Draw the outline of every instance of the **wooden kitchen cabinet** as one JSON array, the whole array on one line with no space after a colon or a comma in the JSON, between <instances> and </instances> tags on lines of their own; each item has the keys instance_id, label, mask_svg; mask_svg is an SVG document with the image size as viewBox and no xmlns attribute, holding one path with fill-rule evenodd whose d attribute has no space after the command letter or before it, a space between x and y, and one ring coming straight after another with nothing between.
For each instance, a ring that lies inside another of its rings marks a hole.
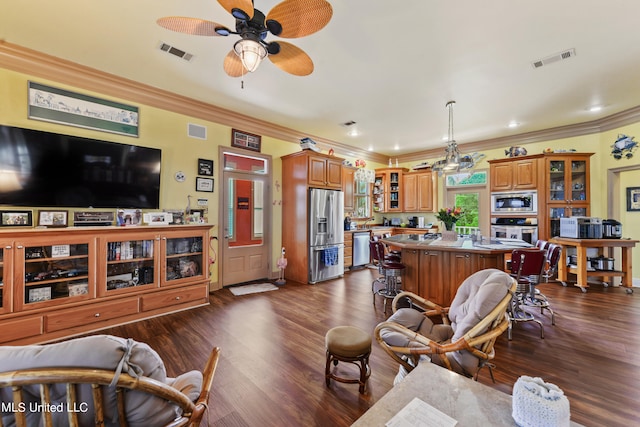
<instances>
[{"instance_id":1,"label":"wooden kitchen cabinet","mask_svg":"<svg viewBox=\"0 0 640 427\"><path fill-rule=\"evenodd\" d=\"M342 163L343 159L339 159L335 157L305 150L301 152L290 155L292 156L299 155L307 160L308 185L312 187L342 190Z\"/></svg>"},{"instance_id":2,"label":"wooden kitchen cabinet","mask_svg":"<svg viewBox=\"0 0 640 427\"><path fill-rule=\"evenodd\" d=\"M55 340L120 324L208 304L209 273L208 262L209 224L195 224L176 226L103 227L72 227L61 229L24 229L0 232L1 251L2 293L0 343L18 345ZM12 325L12 331L7 330L6 325Z\"/></svg>"},{"instance_id":3,"label":"wooden kitchen cabinet","mask_svg":"<svg viewBox=\"0 0 640 427\"><path fill-rule=\"evenodd\" d=\"M543 188L539 192L542 203L539 203L539 210L541 215L539 235L540 239L547 240L552 237L559 236L560 218L575 216L589 216L590 210L590 158L594 153L562 153L545 156L544 163L545 179Z\"/></svg>"},{"instance_id":4,"label":"wooden kitchen cabinet","mask_svg":"<svg viewBox=\"0 0 640 427\"><path fill-rule=\"evenodd\" d=\"M346 166L342 165L342 190L344 193L344 208L345 216L353 217L357 216L355 213L356 208L355 199L355 177L356 167Z\"/></svg>"},{"instance_id":5,"label":"wooden kitchen cabinet","mask_svg":"<svg viewBox=\"0 0 640 427\"><path fill-rule=\"evenodd\" d=\"M348 271L353 265L353 231L344 231L344 272Z\"/></svg>"},{"instance_id":6,"label":"wooden kitchen cabinet","mask_svg":"<svg viewBox=\"0 0 640 427\"><path fill-rule=\"evenodd\" d=\"M538 185L539 175L539 163L543 155L535 155L531 156L525 156L521 158L508 158L489 161L490 167L490 191L495 192L531 189L536 189Z\"/></svg>"},{"instance_id":7,"label":"wooden kitchen cabinet","mask_svg":"<svg viewBox=\"0 0 640 427\"><path fill-rule=\"evenodd\" d=\"M375 169L374 200L374 209L378 212L402 212L404 208L403 201L403 174L409 170L405 168L387 168L383 169Z\"/></svg>"},{"instance_id":8,"label":"wooden kitchen cabinet","mask_svg":"<svg viewBox=\"0 0 640 427\"><path fill-rule=\"evenodd\" d=\"M435 203L435 199L437 195L435 175L430 171L425 172L409 173L403 175L403 200L405 212L433 212Z\"/></svg>"}]
</instances>

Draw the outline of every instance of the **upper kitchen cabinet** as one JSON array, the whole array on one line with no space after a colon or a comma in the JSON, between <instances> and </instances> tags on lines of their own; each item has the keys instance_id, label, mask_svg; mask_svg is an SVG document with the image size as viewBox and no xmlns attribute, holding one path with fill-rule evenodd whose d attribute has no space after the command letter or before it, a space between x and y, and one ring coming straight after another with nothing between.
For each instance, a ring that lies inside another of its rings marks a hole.
<instances>
[{"instance_id":1,"label":"upper kitchen cabinet","mask_svg":"<svg viewBox=\"0 0 640 427\"><path fill-rule=\"evenodd\" d=\"M538 185L538 177L539 169L538 164L543 155L534 155L532 156L526 156L519 158L508 158L489 161L490 167L490 188L492 192L531 189L536 189Z\"/></svg>"},{"instance_id":2,"label":"upper kitchen cabinet","mask_svg":"<svg viewBox=\"0 0 640 427\"><path fill-rule=\"evenodd\" d=\"M355 217L355 199L354 195L355 187L355 177L356 167L346 166L342 165L342 190L344 193L344 212L346 216Z\"/></svg>"},{"instance_id":3,"label":"upper kitchen cabinet","mask_svg":"<svg viewBox=\"0 0 640 427\"><path fill-rule=\"evenodd\" d=\"M342 159L331 156L318 153L309 150L305 150L298 153L295 153L290 156L300 156L306 160L306 168L308 185L315 188L321 188L342 190L342 176L343 170Z\"/></svg>"},{"instance_id":4,"label":"upper kitchen cabinet","mask_svg":"<svg viewBox=\"0 0 640 427\"><path fill-rule=\"evenodd\" d=\"M542 213L544 217L544 226L540 233L543 237L547 238L559 235L559 219L563 217L578 216L588 216L590 208L590 158L594 153L558 153L545 156L545 175L546 181L544 187L540 193L544 196L544 201Z\"/></svg>"},{"instance_id":5,"label":"upper kitchen cabinet","mask_svg":"<svg viewBox=\"0 0 640 427\"><path fill-rule=\"evenodd\" d=\"M437 193L436 186L436 176L430 171L424 172L408 173L403 175L403 199L405 212L433 212L435 204L434 202Z\"/></svg>"},{"instance_id":6,"label":"upper kitchen cabinet","mask_svg":"<svg viewBox=\"0 0 640 427\"><path fill-rule=\"evenodd\" d=\"M379 212L402 212L404 208L402 201L403 197L403 175L409 170L405 168L385 168L385 169L375 169L374 198L374 211Z\"/></svg>"}]
</instances>

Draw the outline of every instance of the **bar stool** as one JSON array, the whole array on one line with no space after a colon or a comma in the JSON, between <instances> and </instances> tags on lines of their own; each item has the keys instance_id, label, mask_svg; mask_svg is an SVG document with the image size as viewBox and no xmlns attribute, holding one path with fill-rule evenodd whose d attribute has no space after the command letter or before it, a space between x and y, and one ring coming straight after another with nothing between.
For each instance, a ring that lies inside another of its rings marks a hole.
<instances>
[{"instance_id":1,"label":"bar stool","mask_svg":"<svg viewBox=\"0 0 640 427\"><path fill-rule=\"evenodd\" d=\"M359 393L364 393L366 383L371 373L369 362L372 340L371 335L353 326L339 326L331 329L327 332L325 337L326 355L325 380L327 386L330 386L330 380L346 383L359 383ZM360 374L358 379L341 377L331 371L331 364L337 366L340 361L354 364L359 367Z\"/></svg>"},{"instance_id":2,"label":"bar stool","mask_svg":"<svg viewBox=\"0 0 640 427\"><path fill-rule=\"evenodd\" d=\"M523 307L534 301L535 291L535 287L543 273L546 260L546 252L538 249L524 249L522 250L513 250L511 260L511 276L515 278L517 282L516 290L507 313L509 318L509 324L507 334L509 340L512 340L512 329L513 323L524 322L533 322L539 324L541 337L544 340L544 331L543 324L530 313L526 311Z\"/></svg>"},{"instance_id":3,"label":"bar stool","mask_svg":"<svg viewBox=\"0 0 640 427\"><path fill-rule=\"evenodd\" d=\"M378 295L384 297L384 311L386 312L387 299L393 299L401 290L401 285L402 277L406 268L405 264L395 261L390 260L395 258L385 259L384 252L384 243L378 240L370 240L370 250L372 258L377 265L381 276L377 278L372 282L373 303L375 306L375 296Z\"/></svg>"}]
</instances>

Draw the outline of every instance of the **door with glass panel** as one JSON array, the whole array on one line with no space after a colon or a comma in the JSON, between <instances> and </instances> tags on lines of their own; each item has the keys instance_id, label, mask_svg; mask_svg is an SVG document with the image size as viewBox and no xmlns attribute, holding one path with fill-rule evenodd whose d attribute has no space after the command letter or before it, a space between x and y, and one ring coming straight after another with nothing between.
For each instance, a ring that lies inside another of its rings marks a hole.
<instances>
[{"instance_id":1,"label":"door with glass panel","mask_svg":"<svg viewBox=\"0 0 640 427\"><path fill-rule=\"evenodd\" d=\"M221 237L222 259L220 277L222 286L270 278L271 250L271 221L270 156L246 154L226 149L221 152L221 162L223 166L223 204L220 208L222 218Z\"/></svg>"}]
</instances>

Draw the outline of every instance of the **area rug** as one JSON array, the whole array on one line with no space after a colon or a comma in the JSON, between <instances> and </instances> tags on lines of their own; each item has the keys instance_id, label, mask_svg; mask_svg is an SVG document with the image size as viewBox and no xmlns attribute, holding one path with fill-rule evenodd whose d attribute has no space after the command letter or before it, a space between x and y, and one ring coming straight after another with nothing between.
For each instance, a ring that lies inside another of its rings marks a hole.
<instances>
[{"instance_id":1,"label":"area rug","mask_svg":"<svg viewBox=\"0 0 640 427\"><path fill-rule=\"evenodd\" d=\"M231 287L229 289L234 295L238 296L269 291L277 290L279 288L271 283L261 283L257 284L254 284Z\"/></svg>"}]
</instances>

